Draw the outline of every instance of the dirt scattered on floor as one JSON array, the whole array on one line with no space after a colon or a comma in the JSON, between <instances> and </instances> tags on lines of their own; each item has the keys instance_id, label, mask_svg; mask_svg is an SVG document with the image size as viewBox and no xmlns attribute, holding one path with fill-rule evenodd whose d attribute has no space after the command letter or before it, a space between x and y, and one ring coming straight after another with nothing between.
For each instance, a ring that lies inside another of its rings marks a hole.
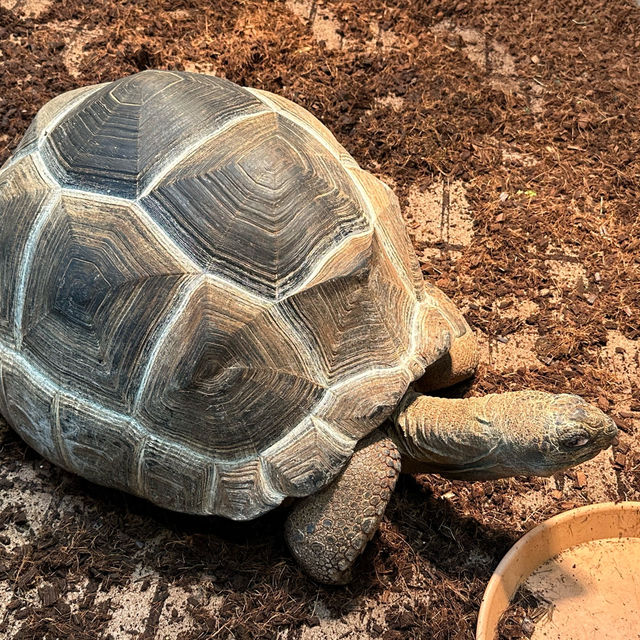
<instances>
[{"instance_id":1,"label":"dirt scattered on floor","mask_svg":"<svg viewBox=\"0 0 640 640\"><path fill-rule=\"evenodd\" d=\"M327 49L332 50L342 48L344 36L342 32L340 23L332 12L323 6L312 0L287 0L287 7L307 24L311 25L314 36L318 43L324 44Z\"/></svg>"},{"instance_id":2,"label":"dirt scattered on floor","mask_svg":"<svg viewBox=\"0 0 640 640\"><path fill-rule=\"evenodd\" d=\"M489 81L492 87L509 92L515 92L519 90L517 79L515 61L507 46L489 37L481 31L473 28L461 28L456 26L452 20L448 19L433 26L430 31L443 39L444 45L451 50L460 49L471 63L475 64L479 69L489 76Z\"/></svg>"},{"instance_id":3,"label":"dirt scattered on floor","mask_svg":"<svg viewBox=\"0 0 640 640\"><path fill-rule=\"evenodd\" d=\"M473 236L473 220L466 194L466 185L460 181L451 181L445 180L433 183L429 188L422 190L415 186L411 188L408 194L405 216L408 220L410 229L413 233L415 241L424 248L422 255L424 259L444 252L451 253L454 258L459 256L462 249L471 243Z\"/></svg>"},{"instance_id":4,"label":"dirt scattered on floor","mask_svg":"<svg viewBox=\"0 0 640 640\"><path fill-rule=\"evenodd\" d=\"M84 49L89 43L99 39L104 33L99 29L82 29L77 20L71 20L62 23L57 27L64 39L65 45L61 53L63 62L67 70L72 77L77 78L81 76L84 61L88 54Z\"/></svg>"},{"instance_id":5,"label":"dirt scattered on floor","mask_svg":"<svg viewBox=\"0 0 640 640\"><path fill-rule=\"evenodd\" d=\"M352 585L345 589L320 588L300 573L282 538L283 510L242 526L217 519L177 516L120 493L96 487L47 464L2 424L0 439L0 636L31 640L53 637L93 640L108 636L187 640L199 638L384 638L471 639L483 588L502 555L524 530L563 510L604 499L640 500L640 289L637 190L640 156L640 76L636 65L640 39L640 9L623 0L573 0L562 3L483 0L387 1L245 2L139 0L54 3L0 0L0 164L8 157L40 106L61 92L149 68L198 70L278 93L301 104L325 123L359 163L394 186L426 277L455 299L483 342L481 370L464 392L476 394L526 388L579 393L609 413L621 427L618 444L586 465L548 479L520 478L483 483L449 482L433 476L402 477L382 526L364 555ZM127 619L127 604L137 606L138 621Z\"/></svg>"},{"instance_id":6,"label":"dirt scattered on floor","mask_svg":"<svg viewBox=\"0 0 640 640\"><path fill-rule=\"evenodd\" d=\"M511 145L506 145L501 150L503 163L505 166L530 167L535 166L539 161L531 154L517 150L518 149Z\"/></svg>"},{"instance_id":7,"label":"dirt scattered on floor","mask_svg":"<svg viewBox=\"0 0 640 640\"><path fill-rule=\"evenodd\" d=\"M578 260L576 255L575 261L570 261L563 257L547 260L547 268L551 283L556 294L561 297L563 289L575 290L580 288L584 290L585 286L588 281L587 273L584 266Z\"/></svg>"},{"instance_id":8,"label":"dirt scattered on floor","mask_svg":"<svg viewBox=\"0 0 640 640\"><path fill-rule=\"evenodd\" d=\"M505 373L521 369L540 368L540 362L536 355L535 345L539 338L538 332L530 327L522 331L505 336L488 338L480 332L478 336L481 351L483 355L482 360L486 366L497 373Z\"/></svg>"},{"instance_id":9,"label":"dirt scattered on floor","mask_svg":"<svg viewBox=\"0 0 640 640\"><path fill-rule=\"evenodd\" d=\"M138 566L127 584L114 586L107 590L98 594L95 601L96 604L105 603L110 610L111 617L104 631L105 636L110 634L115 638L139 637L144 633L148 617L151 612L152 605L158 582L157 575L151 574L142 574ZM143 611L145 615L140 615Z\"/></svg>"},{"instance_id":10,"label":"dirt scattered on floor","mask_svg":"<svg viewBox=\"0 0 640 640\"><path fill-rule=\"evenodd\" d=\"M486 73L493 73L506 76L515 76L516 67L514 59L505 45L493 40L480 31L472 28L459 28L450 20L446 20L432 27L432 33L441 35L449 48L460 48L470 61L475 64Z\"/></svg>"},{"instance_id":11,"label":"dirt scattered on floor","mask_svg":"<svg viewBox=\"0 0 640 640\"><path fill-rule=\"evenodd\" d=\"M403 107L404 103L404 99L402 97L390 94L386 96L376 99L375 106L382 108L389 106L395 111L400 111Z\"/></svg>"},{"instance_id":12,"label":"dirt scattered on floor","mask_svg":"<svg viewBox=\"0 0 640 640\"><path fill-rule=\"evenodd\" d=\"M404 47L405 43L401 35L391 30L385 29L382 28L380 22L374 19L368 24L373 38L366 43L370 49L375 51L379 47L385 54L394 50L399 50Z\"/></svg>"},{"instance_id":13,"label":"dirt scattered on floor","mask_svg":"<svg viewBox=\"0 0 640 640\"><path fill-rule=\"evenodd\" d=\"M640 382L640 344L638 340L631 340L627 338L618 331L611 330L607 332L606 345L602 352L602 356L605 363L620 382L626 392L632 394L637 393Z\"/></svg>"},{"instance_id":14,"label":"dirt scattered on floor","mask_svg":"<svg viewBox=\"0 0 640 640\"><path fill-rule=\"evenodd\" d=\"M597 457L581 465L579 471L573 471L571 477L575 488L582 491L592 502L604 502L615 501L619 499L618 492L618 486L614 462L614 457L610 451L605 451L600 453Z\"/></svg>"},{"instance_id":15,"label":"dirt scattered on floor","mask_svg":"<svg viewBox=\"0 0 640 640\"><path fill-rule=\"evenodd\" d=\"M531 369L539 369L543 366L537 354L536 348L540 335L537 328L526 322L531 318L535 318L540 311L539 305L530 300L523 300L516 295L510 294L491 301L485 296L477 298L484 301L485 306L490 306L495 312L500 314L504 322L504 333L490 336L478 331L478 338L481 351L481 359L487 368L499 375L509 375L510 372L527 371Z\"/></svg>"},{"instance_id":16,"label":"dirt scattered on floor","mask_svg":"<svg viewBox=\"0 0 640 640\"><path fill-rule=\"evenodd\" d=\"M22 17L37 18L44 14L51 6L54 0L0 0L0 7L16 13Z\"/></svg>"}]
</instances>

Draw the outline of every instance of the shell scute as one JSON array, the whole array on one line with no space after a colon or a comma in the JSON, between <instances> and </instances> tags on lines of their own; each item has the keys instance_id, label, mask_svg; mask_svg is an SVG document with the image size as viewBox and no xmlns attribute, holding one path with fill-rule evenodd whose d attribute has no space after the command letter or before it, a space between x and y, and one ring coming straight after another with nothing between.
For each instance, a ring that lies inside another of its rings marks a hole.
<instances>
[{"instance_id":1,"label":"shell scute","mask_svg":"<svg viewBox=\"0 0 640 640\"><path fill-rule=\"evenodd\" d=\"M138 493L136 473L140 446L144 439L144 432L131 420L123 416L105 412L101 407L85 403L77 398L61 395L57 403L57 417L54 436L60 457L59 464L85 478L102 485Z\"/></svg>"},{"instance_id":2,"label":"shell scute","mask_svg":"<svg viewBox=\"0 0 640 640\"><path fill-rule=\"evenodd\" d=\"M55 387L39 377L33 369L21 358L10 358L0 351L0 356L4 356L1 368L2 397L0 403L3 407L3 413L7 420L30 446L50 460L59 463L60 458L52 431L53 424L52 403L56 393Z\"/></svg>"},{"instance_id":3,"label":"shell scute","mask_svg":"<svg viewBox=\"0 0 640 640\"><path fill-rule=\"evenodd\" d=\"M319 412L327 422L331 424L334 430L355 441L360 440L380 425L394 410L414 377L405 367L399 367L394 369L380 370L374 374L331 388L324 398Z\"/></svg>"},{"instance_id":4,"label":"shell scute","mask_svg":"<svg viewBox=\"0 0 640 640\"><path fill-rule=\"evenodd\" d=\"M204 278L191 294L177 324L167 336L161 354L150 373L140 407L140 417L144 422L154 425L154 431L219 460L233 460L254 456L284 435L303 419L322 395L322 385L306 373L295 342L272 312L271 307L221 283Z\"/></svg>"},{"instance_id":5,"label":"shell scute","mask_svg":"<svg viewBox=\"0 0 640 640\"><path fill-rule=\"evenodd\" d=\"M261 100L271 107L277 112L289 117L292 121L308 130L315 136L321 138L324 143L340 161L342 165L352 167L358 167L357 163L341 144L337 140L330 130L326 127L314 116L306 109L282 96L277 95L267 91L256 89L247 89Z\"/></svg>"},{"instance_id":6,"label":"shell scute","mask_svg":"<svg viewBox=\"0 0 640 640\"><path fill-rule=\"evenodd\" d=\"M25 156L0 172L0 292L0 338L13 345L16 332L15 324L17 291L21 285L22 257L27 249L33 228L41 212L54 198L53 190L41 175L37 165L31 156Z\"/></svg>"},{"instance_id":7,"label":"shell scute","mask_svg":"<svg viewBox=\"0 0 640 640\"><path fill-rule=\"evenodd\" d=\"M375 234L381 247L394 267L397 277L412 295L416 296L418 300L423 300L424 282L419 264L403 221L398 199L389 187L370 173L357 167L350 168L350 172L362 186L366 193L371 207L375 212Z\"/></svg>"},{"instance_id":8,"label":"shell scute","mask_svg":"<svg viewBox=\"0 0 640 640\"><path fill-rule=\"evenodd\" d=\"M140 201L150 214L205 271L218 274L260 296L273 300L282 298L298 287L314 269L316 261L346 238L367 230L368 223L356 190L345 170L336 159L326 153L317 140L274 113L266 113L250 120L242 120L199 148L176 164Z\"/></svg>"},{"instance_id":9,"label":"shell scute","mask_svg":"<svg viewBox=\"0 0 640 640\"><path fill-rule=\"evenodd\" d=\"M37 113L15 151L12 157L14 160L35 150L42 141L50 132L57 122L90 95L106 85L104 84L87 86L66 92L55 97L44 105Z\"/></svg>"},{"instance_id":10,"label":"shell scute","mask_svg":"<svg viewBox=\"0 0 640 640\"><path fill-rule=\"evenodd\" d=\"M262 453L261 457L273 484L284 494L290 496L302 496L309 495L319 486L323 486L335 477L343 467L344 459L352 453L356 443L354 438L338 438L332 425L318 418L311 416L300 424L294 433L290 433L287 438L277 443Z\"/></svg>"},{"instance_id":11,"label":"shell scute","mask_svg":"<svg viewBox=\"0 0 640 640\"><path fill-rule=\"evenodd\" d=\"M167 252L135 213L131 205L96 201L87 194L83 196L62 195L44 225L35 245L36 258L26 278L21 328L23 350L39 367L74 388L80 388L110 408L130 409L139 381L141 360L157 325L162 321L183 278L184 266Z\"/></svg>"},{"instance_id":12,"label":"shell scute","mask_svg":"<svg viewBox=\"0 0 640 640\"><path fill-rule=\"evenodd\" d=\"M43 158L60 184L127 198L135 198L143 192L165 164L209 133L213 133L241 115L254 114L264 110L264 105L253 96L227 80L210 76L187 73L147 71L139 73L105 85L87 97L57 124L42 143Z\"/></svg>"},{"instance_id":13,"label":"shell scute","mask_svg":"<svg viewBox=\"0 0 640 640\"><path fill-rule=\"evenodd\" d=\"M356 376L371 369L399 367L411 346L413 328L411 322L416 302L403 288L395 270L375 237L370 245L366 261L354 267L351 274L334 277L294 294L279 304L284 315L304 343L310 345L323 370L328 385L338 383L347 377Z\"/></svg>"},{"instance_id":14,"label":"shell scute","mask_svg":"<svg viewBox=\"0 0 640 640\"><path fill-rule=\"evenodd\" d=\"M221 515L236 519L246 520L253 518L278 505L282 499L282 494L273 487L269 481L269 475L264 472L262 459L254 458L241 463L224 463L217 466L218 477L217 488L214 499L213 511Z\"/></svg>"},{"instance_id":15,"label":"shell scute","mask_svg":"<svg viewBox=\"0 0 640 640\"><path fill-rule=\"evenodd\" d=\"M134 492L167 508L177 511L195 513L210 513L209 505L217 475L216 466L211 460L175 443L171 443L160 437L150 436L143 441L137 464L137 478Z\"/></svg>"}]
</instances>

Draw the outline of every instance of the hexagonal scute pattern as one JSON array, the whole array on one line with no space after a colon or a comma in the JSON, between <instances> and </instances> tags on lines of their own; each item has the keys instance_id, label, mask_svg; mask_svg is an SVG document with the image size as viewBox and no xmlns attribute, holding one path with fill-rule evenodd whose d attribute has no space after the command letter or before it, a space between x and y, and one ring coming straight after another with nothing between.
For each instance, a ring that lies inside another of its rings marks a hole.
<instances>
[{"instance_id":1,"label":"hexagonal scute pattern","mask_svg":"<svg viewBox=\"0 0 640 640\"><path fill-rule=\"evenodd\" d=\"M443 292L435 286L429 283L425 283L425 301L430 305L437 308L439 312L444 316L449 324L453 337L458 337L463 335L469 330L466 321L450 298Z\"/></svg>"},{"instance_id":2,"label":"hexagonal scute pattern","mask_svg":"<svg viewBox=\"0 0 640 640\"><path fill-rule=\"evenodd\" d=\"M326 423L332 425L333 430L347 438L357 441L366 436L388 418L401 400L414 377L407 368L394 368L396 369L382 370L357 381L349 381L345 384L333 387L325 395L321 404L316 410Z\"/></svg>"},{"instance_id":3,"label":"hexagonal scute pattern","mask_svg":"<svg viewBox=\"0 0 640 640\"><path fill-rule=\"evenodd\" d=\"M0 338L13 345L16 290L19 285L23 257L34 225L43 208L53 199L53 190L43 178L31 156L26 156L0 173L0 293Z\"/></svg>"},{"instance_id":4,"label":"hexagonal scute pattern","mask_svg":"<svg viewBox=\"0 0 640 640\"><path fill-rule=\"evenodd\" d=\"M43 142L42 154L55 177L61 184L128 198L135 198L142 192L164 164L204 137L240 117L264 111L264 105L247 91L222 78L189 73L145 71L108 84L93 93L61 120Z\"/></svg>"},{"instance_id":5,"label":"hexagonal scute pattern","mask_svg":"<svg viewBox=\"0 0 640 640\"><path fill-rule=\"evenodd\" d=\"M151 345L155 329L170 309L184 279L185 266L171 256L139 218L131 205L100 202L86 195L64 196L60 199L43 226L35 248L36 257L26 280L24 309L22 317L23 350L35 364L71 389L79 389L106 406L125 411L130 408L142 372L140 365Z\"/></svg>"},{"instance_id":6,"label":"hexagonal scute pattern","mask_svg":"<svg viewBox=\"0 0 640 640\"><path fill-rule=\"evenodd\" d=\"M75 107L82 103L87 97L106 84L84 86L55 97L40 108L14 153L14 157L35 150L39 142L50 133L50 129L61 119Z\"/></svg>"},{"instance_id":7,"label":"hexagonal scute pattern","mask_svg":"<svg viewBox=\"0 0 640 640\"><path fill-rule=\"evenodd\" d=\"M314 116L307 110L301 106L283 97L263 90L249 88L248 90L261 100L262 100L276 111L288 117L294 122L312 131L314 136L319 137L331 152L336 155L344 166L358 167L357 163L341 144L337 140L330 130L326 127Z\"/></svg>"},{"instance_id":8,"label":"hexagonal scute pattern","mask_svg":"<svg viewBox=\"0 0 640 640\"><path fill-rule=\"evenodd\" d=\"M31 447L51 461L62 464L62 460L56 446L52 432L53 425L51 407L58 388L42 376L21 357L14 357L0 351L2 361L0 369L0 381L3 387L0 402L3 407L3 414L9 423Z\"/></svg>"},{"instance_id":9,"label":"hexagonal scute pattern","mask_svg":"<svg viewBox=\"0 0 640 640\"><path fill-rule=\"evenodd\" d=\"M57 418L54 422L53 437L60 456L58 464L98 484L140 494L137 477L138 461L146 433L127 416L106 411L98 405L86 403L77 398L61 394L54 409Z\"/></svg>"},{"instance_id":10,"label":"hexagonal scute pattern","mask_svg":"<svg viewBox=\"0 0 640 640\"><path fill-rule=\"evenodd\" d=\"M311 415L303 421L289 436L263 452L261 456L265 473L273 486L278 488L281 493L288 496L305 496L313 492L316 487L324 486L336 476L342 468L345 460L354 450L358 439L340 436L333 425Z\"/></svg>"},{"instance_id":11,"label":"hexagonal scute pattern","mask_svg":"<svg viewBox=\"0 0 640 640\"><path fill-rule=\"evenodd\" d=\"M256 294L272 299L279 299L301 285L325 254L333 250L347 237L365 232L369 225L357 188L345 169L323 146L321 141L280 115L269 113L236 124L200 147L173 167L141 202L159 224L207 271L219 274Z\"/></svg>"},{"instance_id":12,"label":"hexagonal scute pattern","mask_svg":"<svg viewBox=\"0 0 640 640\"><path fill-rule=\"evenodd\" d=\"M258 458L254 458L241 463L224 463L217 466L218 475L214 499L210 507L212 511L221 515L235 519L246 520L254 518L280 504L283 494L273 488L269 481L269 476L264 472L262 461Z\"/></svg>"},{"instance_id":13,"label":"hexagonal scute pattern","mask_svg":"<svg viewBox=\"0 0 640 640\"><path fill-rule=\"evenodd\" d=\"M148 436L142 443L134 492L166 508L189 513L212 513L209 505L217 475L216 467L210 457L201 456L197 452L156 436Z\"/></svg>"},{"instance_id":14,"label":"hexagonal scute pattern","mask_svg":"<svg viewBox=\"0 0 640 640\"><path fill-rule=\"evenodd\" d=\"M370 369L396 367L401 365L410 347L412 326L407 320L411 318L417 302L402 286L397 274L376 238L374 237L368 261L356 268L352 274L327 280L297 293L279 303L282 313L288 320L303 343L309 345L328 384L333 385L349 377L361 374Z\"/></svg>"},{"instance_id":15,"label":"hexagonal scute pattern","mask_svg":"<svg viewBox=\"0 0 640 640\"><path fill-rule=\"evenodd\" d=\"M397 276L407 289L421 301L424 296L424 282L420 266L404 224L398 199L389 187L368 172L357 167L349 169L351 174L362 186L366 192L376 217L374 225L376 236L381 247L392 264Z\"/></svg>"},{"instance_id":16,"label":"hexagonal scute pattern","mask_svg":"<svg viewBox=\"0 0 640 640\"><path fill-rule=\"evenodd\" d=\"M14 158L0 172L0 410L28 443L47 458L100 484L124 489L178 511L221 514L236 519L254 518L280 503L285 496L305 496L323 487L342 470L358 441L387 418L413 379L448 346L449 335L436 308L445 303L426 292L401 219L397 198L379 181L361 170L326 128L301 107L267 92L244 89L220 78L180 72L152 71L63 95L42 108Z\"/></svg>"},{"instance_id":17,"label":"hexagonal scute pattern","mask_svg":"<svg viewBox=\"0 0 640 640\"><path fill-rule=\"evenodd\" d=\"M309 412L322 395L323 386L310 377L299 346L290 333L290 328L273 314L273 308L213 280L206 279L191 295L176 325L167 336L161 348L162 353L151 370L141 397L139 416L144 424L153 425L154 433L217 459L231 461L253 457L291 431Z\"/></svg>"}]
</instances>

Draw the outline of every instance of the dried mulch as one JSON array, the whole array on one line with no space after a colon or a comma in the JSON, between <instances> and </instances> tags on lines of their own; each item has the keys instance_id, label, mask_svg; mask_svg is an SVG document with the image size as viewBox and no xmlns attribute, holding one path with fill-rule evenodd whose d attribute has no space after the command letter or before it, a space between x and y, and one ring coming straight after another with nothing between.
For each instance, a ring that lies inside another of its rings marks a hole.
<instances>
[{"instance_id":1,"label":"dried mulch","mask_svg":"<svg viewBox=\"0 0 640 640\"><path fill-rule=\"evenodd\" d=\"M60 92L149 68L200 70L282 94L306 107L326 123L359 163L391 183L399 195L424 273L459 304L487 347L477 379L458 392L476 394L528 387L581 394L611 414L622 428L618 444L595 465L547 479L516 479L468 484L424 476L402 478L380 531L364 555L352 586L341 589L319 587L302 575L287 552L282 536L283 509L248 525L172 514L126 495L95 486L47 464L0 422L0 636L24 639L167 638L404 638L471 639L484 586L502 555L524 530L567 508L603 499L640 500L639 386L640 294L640 241L638 207L640 80L640 10L629 0L489 0L311 1L128 0L56 1L0 0L0 164L8 157L40 106ZM454 184L465 187L473 238L464 243L423 233L429 223L414 205L416 195L440 193L444 220ZM499 354L524 343L522 360L505 366ZM519 634L511 619L508 638Z\"/></svg>"}]
</instances>

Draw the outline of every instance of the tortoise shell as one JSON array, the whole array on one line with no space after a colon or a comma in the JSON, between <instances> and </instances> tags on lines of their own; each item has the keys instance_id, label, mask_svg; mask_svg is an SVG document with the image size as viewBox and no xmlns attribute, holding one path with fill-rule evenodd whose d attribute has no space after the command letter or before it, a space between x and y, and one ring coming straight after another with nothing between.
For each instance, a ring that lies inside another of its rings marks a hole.
<instances>
[{"instance_id":1,"label":"tortoise shell","mask_svg":"<svg viewBox=\"0 0 640 640\"><path fill-rule=\"evenodd\" d=\"M439 340L447 347L434 307L452 304L432 287L426 289L392 190L361 168L318 120L290 101L264 91L242 88L222 78L180 72L146 71L114 82L82 88L59 96L43 107L0 174L0 411L27 443L54 463L102 485L123 489L178 511L250 519L274 507L287 496L307 496L330 482L349 459L357 442L387 418L412 381L428 367L427 345Z\"/></svg>"}]
</instances>

